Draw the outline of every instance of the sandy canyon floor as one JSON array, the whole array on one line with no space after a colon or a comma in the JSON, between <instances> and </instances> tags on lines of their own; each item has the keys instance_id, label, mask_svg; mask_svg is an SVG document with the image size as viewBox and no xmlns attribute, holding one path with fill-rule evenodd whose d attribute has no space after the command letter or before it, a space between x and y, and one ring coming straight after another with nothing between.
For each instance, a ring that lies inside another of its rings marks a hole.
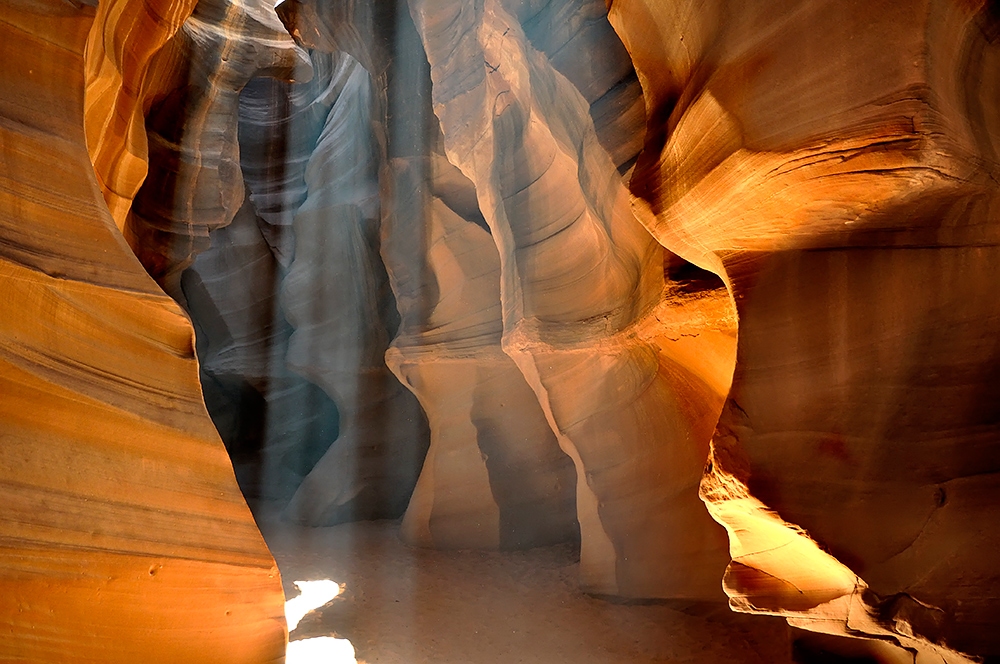
<instances>
[{"instance_id":1,"label":"sandy canyon floor","mask_svg":"<svg viewBox=\"0 0 1000 664\"><path fill-rule=\"evenodd\" d=\"M289 636L292 641L322 636L346 638L354 645L357 661L369 664L607 664L781 664L790 661L789 630L782 619L734 614L727 607L662 603L622 604L587 596L577 589L577 556L574 546L563 545L518 552L439 551L410 548L398 538L398 523L389 521L356 523L324 528L301 527L282 520L277 510L265 506L257 509L258 523L282 573L287 598L298 595L294 581L328 579L344 584L344 591L331 602L307 614Z\"/></svg>"}]
</instances>

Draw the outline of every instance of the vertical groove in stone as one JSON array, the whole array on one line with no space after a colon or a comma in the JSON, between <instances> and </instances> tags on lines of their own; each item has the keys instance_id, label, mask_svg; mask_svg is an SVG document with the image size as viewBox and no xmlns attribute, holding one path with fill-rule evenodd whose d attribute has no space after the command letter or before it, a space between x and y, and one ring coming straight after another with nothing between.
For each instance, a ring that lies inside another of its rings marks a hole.
<instances>
[{"instance_id":1,"label":"vertical groove in stone","mask_svg":"<svg viewBox=\"0 0 1000 664\"><path fill-rule=\"evenodd\" d=\"M531 386L561 447L575 461L583 586L592 592L629 597L720 598L719 581L724 564L725 540L696 497L711 432L728 385L728 357L733 346L732 322L722 292L712 289L678 307L674 285L664 285L663 252L632 214L619 169L632 160L624 151L613 159L598 133L592 100L602 98L575 59L583 58L587 39L559 39L536 27L534 45L516 13L501 2L469 3L409 3L431 65L434 99L448 157L475 185L479 204L500 253L503 349L517 364ZM579 3L579 11L604 16L588 3ZM590 26L562 19L559 26ZM548 13L532 14L542 26Z\"/></svg>"}]
</instances>

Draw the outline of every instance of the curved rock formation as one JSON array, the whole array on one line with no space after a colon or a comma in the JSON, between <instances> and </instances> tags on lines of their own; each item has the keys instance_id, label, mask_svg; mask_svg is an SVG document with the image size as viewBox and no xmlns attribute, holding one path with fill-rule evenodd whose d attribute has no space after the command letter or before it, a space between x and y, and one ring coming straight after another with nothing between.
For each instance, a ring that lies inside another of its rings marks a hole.
<instances>
[{"instance_id":1,"label":"curved rock formation","mask_svg":"<svg viewBox=\"0 0 1000 664\"><path fill-rule=\"evenodd\" d=\"M335 36L341 31L324 31L325 23L316 18L314 38L306 44L316 51L334 55L330 84L337 92L303 173L307 196L294 214L295 255L282 286L282 308L295 330L290 339L286 358L289 368L323 388L336 404L339 415L339 436L304 479L286 509L290 518L317 526L360 518L393 518L403 513L426 450L426 428L418 403L389 373L383 357L389 342L392 303L385 271L378 254L380 216L379 171L384 159L384 91L380 86L381 77L361 64L372 61L369 48L357 47L358 57L339 50ZM282 9L285 20L301 26L302 18L289 18L290 6Z\"/></svg>"},{"instance_id":2,"label":"curved rock formation","mask_svg":"<svg viewBox=\"0 0 1000 664\"><path fill-rule=\"evenodd\" d=\"M262 498L287 501L338 434L338 410L320 388L290 371L284 359L292 330L281 314L277 290L284 273L272 252L248 197L230 225L211 232L212 247L200 254L192 266L183 273L181 285L197 336L197 349L206 406L230 454L244 495L251 501Z\"/></svg>"},{"instance_id":3,"label":"curved rock formation","mask_svg":"<svg viewBox=\"0 0 1000 664\"><path fill-rule=\"evenodd\" d=\"M148 83L146 125L149 147L149 172L134 201L122 232L145 267L170 296L183 303L179 278L199 252L209 247L209 230L228 225L242 203L244 192L237 139L239 92L252 77L263 74L291 80L295 75L306 78L311 74L308 57L291 39L266 0L202 0L174 38L154 56L152 67L156 74Z\"/></svg>"},{"instance_id":4,"label":"curved rock formation","mask_svg":"<svg viewBox=\"0 0 1000 664\"><path fill-rule=\"evenodd\" d=\"M249 495L288 503L286 516L308 525L403 514L403 537L421 546L511 549L580 538L583 590L613 597L727 600L735 610L784 616L810 648L885 662L964 662L1000 656L1000 581L996 569L1000 416L994 378L1000 358L1000 307L994 294L1000 248L1000 11L987 0L709 2L638 0L288 0L275 10L267 0L109 0L97 8L53 0L15 0L1 9L0 105L0 493L8 515L0 524L0 618L13 636L0 642L0 659L97 661L110 641L122 661L278 661L283 637L276 572L247 512L197 392L195 347L209 407ZM194 319L197 345L182 312L143 273L143 267Z\"/></svg>"},{"instance_id":5,"label":"curved rock formation","mask_svg":"<svg viewBox=\"0 0 1000 664\"><path fill-rule=\"evenodd\" d=\"M342 63L335 55L312 51L309 55L314 74L310 81L293 83L268 77L253 78L240 94L239 155L248 195L230 225L210 231L211 244L182 275L182 290L196 330L204 391L208 408L234 460L243 492L251 498L264 497L287 501L339 433L339 415L335 404L319 387L291 371L285 359L292 330L282 311L280 290L294 255L293 218L306 197L305 169L328 114L343 85L344 77L335 74Z\"/></svg>"},{"instance_id":6,"label":"curved rock formation","mask_svg":"<svg viewBox=\"0 0 1000 664\"><path fill-rule=\"evenodd\" d=\"M355 512L354 504L371 505L369 516L400 514L413 484L406 479L416 465L416 459L408 468L392 455L385 455L385 447L407 446L410 431L385 430L385 400L392 400L401 390L386 370L382 355L389 342L378 304L383 300L384 273L377 258L379 205L378 194L378 147L372 131L374 94L369 73L354 59L345 54L337 73L343 82L306 169L307 198L295 215L296 255L283 286L284 308L295 331L290 341L287 361L293 369L323 387L337 404L341 419L340 439L305 480L288 508L295 518L318 524L350 519Z\"/></svg>"},{"instance_id":7,"label":"curved rock formation","mask_svg":"<svg viewBox=\"0 0 1000 664\"><path fill-rule=\"evenodd\" d=\"M299 521L318 525L359 518L398 517L404 511L426 449L426 430L418 402L390 375L383 358L395 312L378 252L379 168L383 161L384 90L356 58L335 48L328 25L312 14L288 17L298 5L288 4L280 8L286 22L320 28L307 31L313 79L294 83L262 78L253 79L240 96L240 144L249 197L237 218L240 227L212 231L213 247L184 275L184 292L197 327L206 332L200 350L212 414L235 454L244 488L256 497L291 499L287 515ZM358 41L356 51L368 54L371 45Z\"/></svg>"},{"instance_id":8,"label":"curved rock formation","mask_svg":"<svg viewBox=\"0 0 1000 664\"><path fill-rule=\"evenodd\" d=\"M201 402L191 328L180 309L147 276L122 237L106 207L88 155L84 129L84 44L96 12L60 3L28 2L0 8L0 49L6 66L0 69L0 144L0 282L0 496L5 512L0 524L0 660L33 662L106 661L259 663L282 661L285 637L282 591L278 572L238 490L230 464Z\"/></svg>"},{"instance_id":9,"label":"curved rock formation","mask_svg":"<svg viewBox=\"0 0 1000 664\"><path fill-rule=\"evenodd\" d=\"M85 47L85 108L87 143L103 195L119 229L124 229L128 210L146 175L148 162L145 117L149 83L147 79L152 58L172 39L194 10L198 0L161 0L157 2L112 2L94 3L98 8Z\"/></svg>"},{"instance_id":10,"label":"curved rock formation","mask_svg":"<svg viewBox=\"0 0 1000 664\"><path fill-rule=\"evenodd\" d=\"M734 559L725 582L737 608L789 615L795 624L836 633L867 634L952 661L965 661L927 642L981 654L997 654L996 631L987 626L998 613L994 531L981 525L997 519L995 480L997 321L997 154L996 73L999 60L993 4L940 2L851 6L835 2L795 2L783 8L638 2L614 3L611 15L640 72L650 119L645 148L631 180L638 214L665 247L725 278L739 314L739 343L732 389L715 435L713 465L702 492L713 515L730 529ZM803 539L802 528L830 554Z\"/></svg>"},{"instance_id":11,"label":"curved rock formation","mask_svg":"<svg viewBox=\"0 0 1000 664\"><path fill-rule=\"evenodd\" d=\"M562 542L577 537L574 494L576 479L571 460L561 452L536 398L512 360L501 350L500 258L477 205L475 187L441 154L428 158L399 159L393 164L395 208L385 216L382 250L402 317L401 328L386 357L389 365L402 382L416 394L430 421L431 445L402 526L403 538L415 544L445 548L518 548Z\"/></svg>"},{"instance_id":12,"label":"curved rock formation","mask_svg":"<svg viewBox=\"0 0 1000 664\"><path fill-rule=\"evenodd\" d=\"M294 236L292 229L294 214L306 199L308 193L305 180L306 168L331 108L341 91L346 79L337 72L349 63L337 54L310 49L309 54L313 75L308 81L292 83L268 77L259 77L251 80L241 93L239 110L240 164L249 192L249 197L261 223L261 229L279 263L286 269L290 264L294 255Z\"/></svg>"},{"instance_id":13,"label":"curved rock formation","mask_svg":"<svg viewBox=\"0 0 1000 664\"><path fill-rule=\"evenodd\" d=\"M679 310L664 298L664 252L634 218L614 161L600 142L586 97L528 39L518 17L500 1L470 7L458 1L438 3L412 2L411 8L431 65L435 111L440 119L448 158L474 183L480 207L500 253L503 347L533 388L560 446L574 461L577 471L577 511L581 532L581 572L583 587L591 592L629 597L716 598L724 557L723 534L713 527L696 497L708 441L728 386L725 372L733 346L732 328L718 297L706 293L689 315L693 336L683 339L677 331Z\"/></svg>"}]
</instances>

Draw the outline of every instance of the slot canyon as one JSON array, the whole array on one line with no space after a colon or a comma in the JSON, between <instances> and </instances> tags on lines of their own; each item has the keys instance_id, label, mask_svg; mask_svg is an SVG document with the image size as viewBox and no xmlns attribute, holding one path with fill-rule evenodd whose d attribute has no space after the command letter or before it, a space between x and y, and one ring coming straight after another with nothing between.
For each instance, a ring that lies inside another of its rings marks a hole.
<instances>
[{"instance_id":1,"label":"slot canyon","mask_svg":"<svg viewBox=\"0 0 1000 664\"><path fill-rule=\"evenodd\" d=\"M989 0L206 0L0 0L0 662L265 663L963 664L1000 662L1000 301L1000 44L1000 2Z\"/></svg>"}]
</instances>

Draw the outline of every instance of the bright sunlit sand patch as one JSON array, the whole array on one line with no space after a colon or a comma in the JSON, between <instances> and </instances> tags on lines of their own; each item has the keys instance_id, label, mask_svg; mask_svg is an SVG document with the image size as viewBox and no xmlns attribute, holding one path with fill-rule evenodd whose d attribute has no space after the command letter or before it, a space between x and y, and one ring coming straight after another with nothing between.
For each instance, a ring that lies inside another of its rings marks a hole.
<instances>
[{"instance_id":1,"label":"bright sunlit sand patch","mask_svg":"<svg viewBox=\"0 0 1000 664\"><path fill-rule=\"evenodd\" d=\"M300 590L300 595L285 602L286 620L289 632L293 631L304 616L311 611L326 604L339 595L342 590L340 584L328 579L309 581L295 581L294 586Z\"/></svg>"},{"instance_id":2,"label":"bright sunlit sand patch","mask_svg":"<svg viewBox=\"0 0 1000 664\"><path fill-rule=\"evenodd\" d=\"M355 651L349 640L332 637L318 637L289 642L286 653L286 664L356 664Z\"/></svg>"},{"instance_id":3,"label":"bright sunlit sand patch","mask_svg":"<svg viewBox=\"0 0 1000 664\"><path fill-rule=\"evenodd\" d=\"M286 653L286 664L356 664L355 651L349 640L327 636L291 641L289 642ZM293 583L301 594L287 601L285 605L286 621L290 633L295 629L303 617L311 611L328 603L343 591L343 586L329 579L309 581L297 581Z\"/></svg>"}]
</instances>

